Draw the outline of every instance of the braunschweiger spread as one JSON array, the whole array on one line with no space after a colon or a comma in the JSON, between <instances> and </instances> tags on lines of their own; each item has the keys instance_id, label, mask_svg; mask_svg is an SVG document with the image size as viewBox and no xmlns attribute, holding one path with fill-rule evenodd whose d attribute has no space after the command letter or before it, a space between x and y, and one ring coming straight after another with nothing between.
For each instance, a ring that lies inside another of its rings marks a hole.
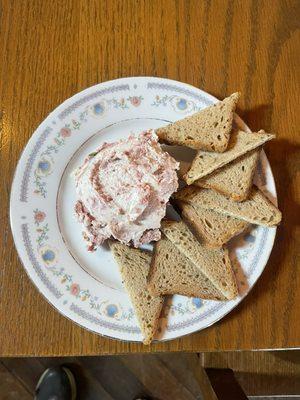
<instances>
[{"instance_id":1,"label":"braunschweiger spread","mask_svg":"<svg viewBox=\"0 0 300 400\"><path fill-rule=\"evenodd\" d=\"M131 135L128 139L112 143L105 143L93 153L86 158L83 164L75 172L76 189L78 198L75 207L75 212L79 221L84 225L83 235L88 244L88 250L93 251L107 239L112 237L126 244L131 244L136 247L143 244L159 240L161 235L159 230L161 219L165 216L167 203L171 195L178 187L178 180L176 172L180 165L167 152L163 151L154 132L150 130L135 136Z\"/></svg>"}]
</instances>

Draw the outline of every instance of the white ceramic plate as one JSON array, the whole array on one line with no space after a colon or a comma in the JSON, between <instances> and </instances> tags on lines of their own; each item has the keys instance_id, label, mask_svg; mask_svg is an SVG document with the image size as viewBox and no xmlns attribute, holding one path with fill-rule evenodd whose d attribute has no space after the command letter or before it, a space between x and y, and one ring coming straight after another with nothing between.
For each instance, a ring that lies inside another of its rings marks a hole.
<instances>
[{"instance_id":1,"label":"white ceramic plate","mask_svg":"<svg viewBox=\"0 0 300 400\"><path fill-rule=\"evenodd\" d=\"M19 161L12 186L10 214L12 231L19 255L28 274L38 289L58 311L80 325L99 334L128 341L141 341L142 337L129 299L123 287L117 267L106 245L94 253L88 253L81 236L81 229L73 215L75 196L74 185L71 173L83 160L85 156L105 141L114 141L149 128L157 128L208 106L216 101L214 97L190 85L165 79L146 77L133 77L106 82L90 87L67 100L53 111L36 130L29 141ZM203 329L219 320L236 306L253 286L265 267L273 245L276 229L255 227L230 242L230 252L239 285L240 295L237 300L226 302L217 302L177 296L170 299L161 319L161 324L157 338L161 340L171 339ZM266 155L262 153L256 178L257 184L276 201L276 192L272 174ZM191 160L191 152L182 147L170 149L179 160ZM236 123L244 129L248 129L240 119L236 117Z\"/></svg>"}]
</instances>

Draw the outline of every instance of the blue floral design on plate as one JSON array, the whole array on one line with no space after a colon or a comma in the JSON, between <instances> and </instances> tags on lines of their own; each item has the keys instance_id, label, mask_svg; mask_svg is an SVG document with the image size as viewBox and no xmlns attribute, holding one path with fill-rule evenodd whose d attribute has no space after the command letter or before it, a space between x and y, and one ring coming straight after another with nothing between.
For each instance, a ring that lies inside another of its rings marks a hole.
<instances>
[{"instance_id":1,"label":"blue floral design on plate","mask_svg":"<svg viewBox=\"0 0 300 400\"><path fill-rule=\"evenodd\" d=\"M177 105L178 109L183 110L185 110L187 107L187 102L184 98L180 98L177 102Z\"/></svg>"},{"instance_id":2,"label":"blue floral design on plate","mask_svg":"<svg viewBox=\"0 0 300 400\"><path fill-rule=\"evenodd\" d=\"M94 103L93 110L94 114L98 115L102 115L103 114L105 110L104 105L100 103L96 103L95 105Z\"/></svg>"},{"instance_id":3,"label":"blue floral design on plate","mask_svg":"<svg viewBox=\"0 0 300 400\"><path fill-rule=\"evenodd\" d=\"M46 263L50 263L54 261L55 259L55 254L53 250L48 249L47 251L46 249L46 251L42 253L42 257L43 259Z\"/></svg>"},{"instance_id":4,"label":"blue floral design on plate","mask_svg":"<svg viewBox=\"0 0 300 400\"><path fill-rule=\"evenodd\" d=\"M107 316L112 317L110 318L114 318L118 312L119 311L117 306L114 304L109 304L108 306L107 304L106 310Z\"/></svg>"},{"instance_id":5,"label":"blue floral design on plate","mask_svg":"<svg viewBox=\"0 0 300 400\"><path fill-rule=\"evenodd\" d=\"M201 299L199 298L194 298L192 299L192 303L197 309L198 307L198 309L202 307L203 303Z\"/></svg>"},{"instance_id":6,"label":"blue floral design on plate","mask_svg":"<svg viewBox=\"0 0 300 400\"><path fill-rule=\"evenodd\" d=\"M45 160L43 160L38 163L38 167L43 173L44 171L44 173L49 171L50 169L50 162Z\"/></svg>"}]
</instances>

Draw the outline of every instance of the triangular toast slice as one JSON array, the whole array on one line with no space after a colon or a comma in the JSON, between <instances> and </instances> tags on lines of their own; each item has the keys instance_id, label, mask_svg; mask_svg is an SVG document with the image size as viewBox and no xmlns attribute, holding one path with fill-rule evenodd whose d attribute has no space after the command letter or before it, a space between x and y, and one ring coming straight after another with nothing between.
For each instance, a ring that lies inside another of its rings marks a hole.
<instances>
[{"instance_id":1,"label":"triangular toast slice","mask_svg":"<svg viewBox=\"0 0 300 400\"><path fill-rule=\"evenodd\" d=\"M223 247L221 246L226 243L233 237L239 234L249 226L249 223L243 220L232 217L215 211L193 206L194 205L177 200L176 205L181 212L181 215L187 224L195 234L202 245L213 248Z\"/></svg>"},{"instance_id":2,"label":"triangular toast slice","mask_svg":"<svg viewBox=\"0 0 300 400\"><path fill-rule=\"evenodd\" d=\"M237 288L235 278L232 269L227 249L209 249L201 244L183 221L163 221L162 224L161 229L164 234L177 248L184 255L198 268L201 273L206 276L219 292L228 299L234 299L237 295Z\"/></svg>"},{"instance_id":3,"label":"triangular toast slice","mask_svg":"<svg viewBox=\"0 0 300 400\"><path fill-rule=\"evenodd\" d=\"M263 130L256 133L250 133L239 130L232 132L229 144L226 152L222 153L215 153L204 151L198 151L192 163L190 168L184 176L185 181L189 185L199 179L204 177L250 151L262 146L266 142L274 138L275 135L265 133Z\"/></svg>"},{"instance_id":4,"label":"triangular toast slice","mask_svg":"<svg viewBox=\"0 0 300 400\"><path fill-rule=\"evenodd\" d=\"M192 115L178 121L156 130L157 135L162 142L175 145L182 145L196 149L201 149L209 151L223 152L226 150L232 128L234 112L239 98L239 93L234 93L229 97Z\"/></svg>"},{"instance_id":5,"label":"triangular toast slice","mask_svg":"<svg viewBox=\"0 0 300 400\"><path fill-rule=\"evenodd\" d=\"M128 293L136 313L137 318L144 338L143 343L146 344L150 344L154 336L157 329L159 319L163 304L163 298L160 296L152 296L147 289L147 276L149 272L151 261L151 254L142 250L129 247L119 242L111 242L110 245L113 255L119 267L123 282Z\"/></svg>"},{"instance_id":6,"label":"triangular toast slice","mask_svg":"<svg viewBox=\"0 0 300 400\"><path fill-rule=\"evenodd\" d=\"M253 178L260 154L261 149L256 149L244 155L212 173L194 182L194 185L215 190L224 195L231 198L235 201L244 201L249 195L253 182Z\"/></svg>"},{"instance_id":7,"label":"triangular toast slice","mask_svg":"<svg viewBox=\"0 0 300 400\"><path fill-rule=\"evenodd\" d=\"M194 206L208 210L211 210L237 218L254 224L271 227L279 224L281 220L281 213L261 191L255 186L253 186L249 195L248 199L242 202L236 202L217 192L210 189L200 188L193 186L188 186L178 192L174 195L175 199L185 202Z\"/></svg>"},{"instance_id":8,"label":"triangular toast slice","mask_svg":"<svg viewBox=\"0 0 300 400\"><path fill-rule=\"evenodd\" d=\"M168 239L163 234L162 239L155 243L151 266L148 278L148 290L153 296L179 294L191 297L198 297L203 299L222 300L226 300L226 298L194 264L178 250L176 246Z\"/></svg>"}]
</instances>

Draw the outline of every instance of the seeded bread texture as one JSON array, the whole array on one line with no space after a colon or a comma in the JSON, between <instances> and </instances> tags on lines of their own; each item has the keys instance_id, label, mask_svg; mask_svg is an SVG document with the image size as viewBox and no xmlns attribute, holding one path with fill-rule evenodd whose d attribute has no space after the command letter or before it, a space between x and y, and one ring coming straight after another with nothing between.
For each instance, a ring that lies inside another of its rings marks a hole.
<instances>
[{"instance_id":1,"label":"seeded bread texture","mask_svg":"<svg viewBox=\"0 0 300 400\"><path fill-rule=\"evenodd\" d=\"M118 242L111 242L110 245L113 255L119 267L123 282L128 293L136 313L137 318L144 338L143 343L146 344L150 344L156 332L161 311L163 304L163 298L160 296L152 296L147 289L147 277L149 272L152 255L139 249L131 248Z\"/></svg>"},{"instance_id":2,"label":"seeded bread texture","mask_svg":"<svg viewBox=\"0 0 300 400\"><path fill-rule=\"evenodd\" d=\"M207 277L216 288L219 291L228 299L234 299L237 295L237 287L227 249L209 249L201 244L183 221L178 222L164 220L161 229L163 233L177 248L184 255Z\"/></svg>"},{"instance_id":3,"label":"seeded bread texture","mask_svg":"<svg viewBox=\"0 0 300 400\"><path fill-rule=\"evenodd\" d=\"M261 191L255 186L253 186L249 195L248 199L242 202L236 202L217 192L210 189L200 188L193 186L188 186L181 190L175 194L175 200L179 200L200 208L211 210L231 216L254 224L271 227L279 224L281 220L281 213Z\"/></svg>"},{"instance_id":4,"label":"seeded bread texture","mask_svg":"<svg viewBox=\"0 0 300 400\"><path fill-rule=\"evenodd\" d=\"M235 201L244 201L249 195L251 188L252 188L253 178L255 172L261 149L255 149L228 164L203 178L195 181L194 185L215 190L224 195L231 198Z\"/></svg>"},{"instance_id":5,"label":"seeded bread texture","mask_svg":"<svg viewBox=\"0 0 300 400\"><path fill-rule=\"evenodd\" d=\"M192 163L190 168L184 176L184 179L188 185L203 177L208 175L232 161L254 149L262 146L266 142L274 138L274 135L266 133L262 130L256 133L248 133L240 130L232 132L229 144L226 152L222 153L215 153L204 151L198 151Z\"/></svg>"},{"instance_id":6,"label":"seeded bread texture","mask_svg":"<svg viewBox=\"0 0 300 400\"><path fill-rule=\"evenodd\" d=\"M209 151L223 152L226 150L232 128L234 112L239 98L239 93L234 93L229 97L192 115L178 121L156 130L156 132L160 140L167 144L182 145L196 149L203 149Z\"/></svg>"},{"instance_id":7,"label":"seeded bread texture","mask_svg":"<svg viewBox=\"0 0 300 400\"><path fill-rule=\"evenodd\" d=\"M226 243L233 237L240 233L249 226L248 222L218 212L197 207L179 200L176 205L181 211L181 215L187 224L195 234L202 245L213 248L223 247L221 246Z\"/></svg>"},{"instance_id":8,"label":"seeded bread texture","mask_svg":"<svg viewBox=\"0 0 300 400\"><path fill-rule=\"evenodd\" d=\"M226 299L200 270L172 244L172 242L163 235L161 239L154 246L154 251L150 270L148 278L148 290L153 296L179 294L191 297L198 297L203 299L222 300Z\"/></svg>"}]
</instances>

